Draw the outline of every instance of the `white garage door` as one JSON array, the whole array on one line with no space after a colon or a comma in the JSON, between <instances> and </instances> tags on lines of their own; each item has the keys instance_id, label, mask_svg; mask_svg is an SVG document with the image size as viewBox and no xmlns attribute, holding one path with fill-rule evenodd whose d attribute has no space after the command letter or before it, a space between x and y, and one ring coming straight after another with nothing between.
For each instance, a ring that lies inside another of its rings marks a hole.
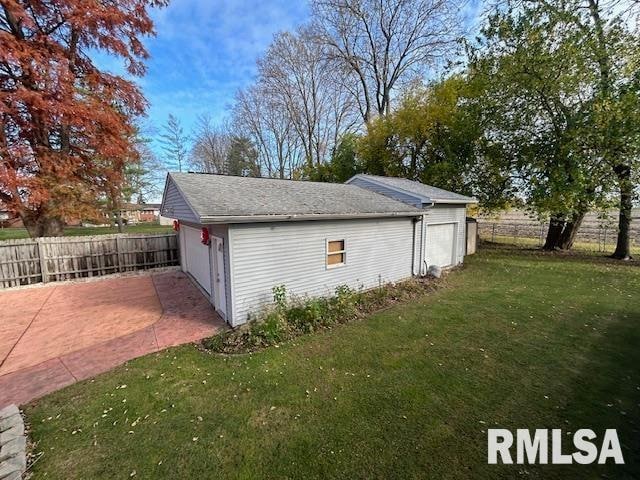
<instances>
[{"instance_id":1,"label":"white garage door","mask_svg":"<svg viewBox=\"0 0 640 480\"><path fill-rule=\"evenodd\" d=\"M185 226L181 226L180 230L184 237L184 242L186 269L195 279L198 283L207 293L211 294L211 283L209 247L201 243L201 230Z\"/></svg>"},{"instance_id":2,"label":"white garage door","mask_svg":"<svg viewBox=\"0 0 640 480\"><path fill-rule=\"evenodd\" d=\"M454 251L456 226L453 222L448 224L426 225L426 260L428 266L435 265L440 267L444 267L452 265L455 258Z\"/></svg>"}]
</instances>

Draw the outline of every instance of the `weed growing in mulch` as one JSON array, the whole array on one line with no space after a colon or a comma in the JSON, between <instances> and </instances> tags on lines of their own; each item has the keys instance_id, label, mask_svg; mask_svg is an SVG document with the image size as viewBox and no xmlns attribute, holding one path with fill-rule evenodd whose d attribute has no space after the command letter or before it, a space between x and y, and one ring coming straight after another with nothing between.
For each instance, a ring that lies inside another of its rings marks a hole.
<instances>
[{"instance_id":1,"label":"weed growing in mulch","mask_svg":"<svg viewBox=\"0 0 640 480\"><path fill-rule=\"evenodd\" d=\"M337 286L332 296L314 298L289 296L284 285L277 286L272 289L274 301L252 320L234 329L203 340L202 345L205 349L213 352L230 354L251 352L287 341L302 335L326 329L364 317L374 312L388 308L396 304L407 302L441 286L444 279L413 279L393 284L387 284L373 289L356 291L345 285Z\"/></svg>"}]
</instances>

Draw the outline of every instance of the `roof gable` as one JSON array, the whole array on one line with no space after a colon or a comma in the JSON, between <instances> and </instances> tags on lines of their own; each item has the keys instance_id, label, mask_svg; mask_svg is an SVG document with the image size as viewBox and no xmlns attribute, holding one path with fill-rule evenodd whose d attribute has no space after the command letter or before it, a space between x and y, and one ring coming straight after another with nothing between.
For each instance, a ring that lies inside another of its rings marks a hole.
<instances>
[{"instance_id":1,"label":"roof gable","mask_svg":"<svg viewBox=\"0 0 640 480\"><path fill-rule=\"evenodd\" d=\"M166 179L160 211L160 215L170 218L176 218L181 220L194 222L198 223L200 221L199 217L183 193L178 186L173 180L171 174L168 174Z\"/></svg>"}]
</instances>

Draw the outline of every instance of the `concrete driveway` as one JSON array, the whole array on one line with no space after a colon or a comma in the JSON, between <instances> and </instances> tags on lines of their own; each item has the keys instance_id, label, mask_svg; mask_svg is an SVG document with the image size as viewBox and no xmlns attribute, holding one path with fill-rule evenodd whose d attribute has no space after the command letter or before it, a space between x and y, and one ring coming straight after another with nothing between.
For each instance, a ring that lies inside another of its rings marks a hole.
<instances>
[{"instance_id":1,"label":"concrete driveway","mask_svg":"<svg viewBox=\"0 0 640 480\"><path fill-rule=\"evenodd\" d=\"M209 302L182 272L173 271L154 275L107 279L85 283L65 284L0 292L0 408L9 403L21 404L80 380L94 376L136 357L172 346L195 341L214 334L225 328L225 324L215 312Z\"/></svg>"}]
</instances>

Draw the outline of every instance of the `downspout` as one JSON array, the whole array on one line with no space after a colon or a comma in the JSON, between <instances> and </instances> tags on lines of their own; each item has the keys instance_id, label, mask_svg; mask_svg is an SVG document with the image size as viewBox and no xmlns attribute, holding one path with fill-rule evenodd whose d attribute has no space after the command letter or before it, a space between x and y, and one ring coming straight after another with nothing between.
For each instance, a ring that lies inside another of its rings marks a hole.
<instances>
[{"instance_id":1,"label":"downspout","mask_svg":"<svg viewBox=\"0 0 640 480\"><path fill-rule=\"evenodd\" d=\"M426 251L426 219L428 213L424 212L421 218L421 236L419 272L419 276L426 276L428 268L426 261L425 255ZM423 204L422 206L423 210L433 208L434 204L433 202L427 205Z\"/></svg>"},{"instance_id":2,"label":"downspout","mask_svg":"<svg viewBox=\"0 0 640 480\"><path fill-rule=\"evenodd\" d=\"M420 217L416 217L412 218L413 227L412 248L412 276L416 277L418 275L416 272L416 225L418 222L422 222L422 216Z\"/></svg>"},{"instance_id":3,"label":"downspout","mask_svg":"<svg viewBox=\"0 0 640 480\"><path fill-rule=\"evenodd\" d=\"M427 266L425 257L426 245L426 214L423 214L421 220L421 235L420 256L419 271L419 275L423 277L426 276L427 270Z\"/></svg>"}]
</instances>

